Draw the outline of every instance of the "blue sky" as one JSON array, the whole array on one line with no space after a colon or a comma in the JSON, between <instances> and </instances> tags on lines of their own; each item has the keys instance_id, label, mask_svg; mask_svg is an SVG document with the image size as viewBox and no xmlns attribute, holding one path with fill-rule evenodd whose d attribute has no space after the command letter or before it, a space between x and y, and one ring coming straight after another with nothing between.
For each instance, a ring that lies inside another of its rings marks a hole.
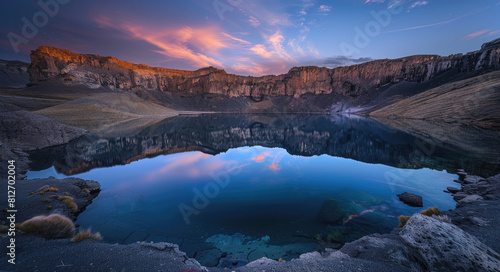
<instances>
[{"instance_id":1,"label":"blue sky","mask_svg":"<svg viewBox=\"0 0 500 272\"><path fill-rule=\"evenodd\" d=\"M500 0L463 1L441 0L349 0L328 1L310 0L258 0L254 1L230 0L139 1L135 0L109 1L41 0L42 3L57 3L58 9L51 5L48 13L35 1L3 1L0 19L0 59L29 61L29 52L43 44L67 49L80 53L89 53L112 56L131 62L178 69L196 69L210 65L224 69L228 72L244 75L285 74L292 66L313 65L331 67L362 62L370 59L395 58L418 54L432 54L447 55L477 50L483 43L500 37ZM22 31L26 22L35 25L36 33L31 32L26 35Z\"/></svg>"}]
</instances>

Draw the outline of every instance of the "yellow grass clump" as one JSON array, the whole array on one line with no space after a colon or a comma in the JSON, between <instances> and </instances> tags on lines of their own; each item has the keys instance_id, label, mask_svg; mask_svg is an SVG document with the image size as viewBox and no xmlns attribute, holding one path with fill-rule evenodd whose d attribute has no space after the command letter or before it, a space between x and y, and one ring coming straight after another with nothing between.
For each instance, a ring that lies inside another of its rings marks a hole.
<instances>
[{"instance_id":1,"label":"yellow grass clump","mask_svg":"<svg viewBox=\"0 0 500 272\"><path fill-rule=\"evenodd\" d=\"M52 214L48 216L41 215L34 217L25 221L17 226L18 229L26 233L32 233L40 235L47 239L71 238L74 235L75 229L73 222L68 218L62 215L58 214Z\"/></svg>"},{"instance_id":2,"label":"yellow grass clump","mask_svg":"<svg viewBox=\"0 0 500 272\"><path fill-rule=\"evenodd\" d=\"M420 214L431 217L439 216L440 214L440 210L436 207L430 207L420 212ZM408 216L402 215L398 217L399 222L400 222L398 226L400 228L404 226L410 218L412 216ZM443 217L439 217L438 221L439 220L447 222L450 221L447 217L445 219L443 215ZM443 220L440 219L442 218Z\"/></svg>"},{"instance_id":3,"label":"yellow grass clump","mask_svg":"<svg viewBox=\"0 0 500 272\"><path fill-rule=\"evenodd\" d=\"M81 230L73 237L71 241L74 242L80 242L87 239L99 240L103 239L102 238L99 232L92 234L91 229L86 229L88 230Z\"/></svg>"},{"instance_id":4,"label":"yellow grass clump","mask_svg":"<svg viewBox=\"0 0 500 272\"><path fill-rule=\"evenodd\" d=\"M81 190L86 193L90 193L91 192L87 189L85 188Z\"/></svg>"},{"instance_id":5,"label":"yellow grass clump","mask_svg":"<svg viewBox=\"0 0 500 272\"><path fill-rule=\"evenodd\" d=\"M404 226L410 218L412 216L408 216L402 215L398 217L399 222L400 222L398 226L400 228Z\"/></svg>"},{"instance_id":6,"label":"yellow grass clump","mask_svg":"<svg viewBox=\"0 0 500 272\"><path fill-rule=\"evenodd\" d=\"M53 187L50 187L44 190L45 194L47 192L58 192L58 189Z\"/></svg>"},{"instance_id":7,"label":"yellow grass clump","mask_svg":"<svg viewBox=\"0 0 500 272\"><path fill-rule=\"evenodd\" d=\"M73 198L69 196L61 196L63 197L59 197L58 200L64 203L71 211L76 212L78 209L77 203L73 202Z\"/></svg>"},{"instance_id":8,"label":"yellow grass clump","mask_svg":"<svg viewBox=\"0 0 500 272\"><path fill-rule=\"evenodd\" d=\"M420 212L420 214L428 216L437 215L441 214L440 213L440 210L436 207L430 207Z\"/></svg>"}]
</instances>

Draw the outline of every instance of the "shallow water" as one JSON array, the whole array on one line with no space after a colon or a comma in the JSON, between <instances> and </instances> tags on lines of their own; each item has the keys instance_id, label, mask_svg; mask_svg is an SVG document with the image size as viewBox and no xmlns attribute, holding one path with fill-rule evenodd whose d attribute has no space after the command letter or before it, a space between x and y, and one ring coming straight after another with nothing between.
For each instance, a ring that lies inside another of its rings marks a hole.
<instances>
[{"instance_id":1,"label":"shallow water","mask_svg":"<svg viewBox=\"0 0 500 272\"><path fill-rule=\"evenodd\" d=\"M460 167L477 168L476 164L484 165L488 163L476 161L477 154L471 154L457 147L434 146L432 154L424 154L421 144L423 140L365 118L315 115L203 115L195 117L182 117L170 119L148 127L90 135L64 146L44 150L32 155L33 164L27 178L39 178L51 176L62 178L70 176L96 180L102 184L102 192L78 218L78 224L100 232L106 242L131 243L138 241L166 241L176 243L191 256L197 256L209 264L211 256L200 257L202 250L216 247L222 251L241 250L239 246L248 245L249 254L257 249L269 256L279 256L289 259L305 252L324 247L335 247L370 233L388 233L398 225L397 216L404 214L409 215L423 209L410 207L399 201L396 195L406 191L423 196L424 207L438 207L442 210L454 209L455 203L451 196L443 191L449 186L458 186L453 181L457 176L450 173ZM317 217L327 199L336 199L344 214L343 219L336 223L324 224ZM332 231L338 234L334 239L327 238ZM218 245L213 241L232 240Z\"/></svg>"}]
</instances>

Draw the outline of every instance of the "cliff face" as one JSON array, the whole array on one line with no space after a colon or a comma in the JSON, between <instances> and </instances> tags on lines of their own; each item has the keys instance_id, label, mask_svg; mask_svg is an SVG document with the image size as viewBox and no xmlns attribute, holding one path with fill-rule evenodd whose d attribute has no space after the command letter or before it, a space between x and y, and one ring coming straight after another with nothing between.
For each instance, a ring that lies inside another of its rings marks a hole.
<instances>
[{"instance_id":1,"label":"cliff face","mask_svg":"<svg viewBox=\"0 0 500 272\"><path fill-rule=\"evenodd\" d=\"M22 88L26 86L29 82L29 78L28 69L29 64L24 62L18 61L12 61L0 60L0 86L5 87L18 88Z\"/></svg>"},{"instance_id":2,"label":"cliff face","mask_svg":"<svg viewBox=\"0 0 500 272\"><path fill-rule=\"evenodd\" d=\"M146 89L185 94L217 94L232 97L251 97L258 102L265 96L298 96L309 93L316 94L338 94L355 98L383 85L404 81L413 82L426 82L447 71L454 69L460 73L495 70L500 69L500 38L482 46L480 50L464 55L460 54L443 57L435 55L420 55L391 60L377 60L357 65L332 69L316 67L294 67L286 74L274 76L248 77L228 74L223 70L210 67L194 71L187 71L153 67L121 61L116 58L85 54L76 54L66 50L43 46L32 52L31 57L32 63L29 70L31 82L36 84L53 79L62 79L68 82L82 83L92 88L105 87L115 90L129 90L135 87L142 87Z\"/></svg>"}]
</instances>

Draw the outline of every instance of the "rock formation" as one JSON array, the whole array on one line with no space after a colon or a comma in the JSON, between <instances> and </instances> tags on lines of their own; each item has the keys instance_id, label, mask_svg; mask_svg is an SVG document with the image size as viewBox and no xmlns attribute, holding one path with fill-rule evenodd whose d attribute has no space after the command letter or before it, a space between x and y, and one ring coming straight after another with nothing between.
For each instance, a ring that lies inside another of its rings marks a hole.
<instances>
[{"instance_id":1,"label":"rock formation","mask_svg":"<svg viewBox=\"0 0 500 272\"><path fill-rule=\"evenodd\" d=\"M409 255L414 259L416 263L420 264L423 271L497 271L500 266L500 255L473 236L454 225L440 221L430 217L419 214L415 214L410 219L401 232L400 236L409 250Z\"/></svg>"},{"instance_id":2,"label":"rock formation","mask_svg":"<svg viewBox=\"0 0 500 272\"><path fill-rule=\"evenodd\" d=\"M399 194L397 195L401 201L410 206L415 207L423 207L423 204L422 197L411 193L405 192L401 194Z\"/></svg>"},{"instance_id":3,"label":"rock formation","mask_svg":"<svg viewBox=\"0 0 500 272\"><path fill-rule=\"evenodd\" d=\"M22 88L26 86L29 82L29 76L28 71L29 63L18 61L14 61L0 60L0 86L4 87L17 88Z\"/></svg>"},{"instance_id":4,"label":"rock formation","mask_svg":"<svg viewBox=\"0 0 500 272\"><path fill-rule=\"evenodd\" d=\"M444 57L435 55L419 55L390 60L386 59L373 61L362 64L332 69L317 67L294 67L287 74L255 77L238 76L213 67L204 68L194 71L187 71L153 67L141 64L133 64L110 57L86 54L77 54L67 50L44 46L32 51L31 58L32 63L29 69L31 84L39 84L45 81L55 79L84 84L91 88L106 87L113 90L130 90L137 87L164 92L180 93L185 95L194 94L217 94L233 97L251 97L258 102L265 96L289 96L298 97L304 94L339 94L353 99L371 92L382 86L404 81L421 83L429 81L439 75L452 70L459 73L494 70L500 69L500 39L483 45L480 50L463 55L459 54Z\"/></svg>"}]
</instances>

